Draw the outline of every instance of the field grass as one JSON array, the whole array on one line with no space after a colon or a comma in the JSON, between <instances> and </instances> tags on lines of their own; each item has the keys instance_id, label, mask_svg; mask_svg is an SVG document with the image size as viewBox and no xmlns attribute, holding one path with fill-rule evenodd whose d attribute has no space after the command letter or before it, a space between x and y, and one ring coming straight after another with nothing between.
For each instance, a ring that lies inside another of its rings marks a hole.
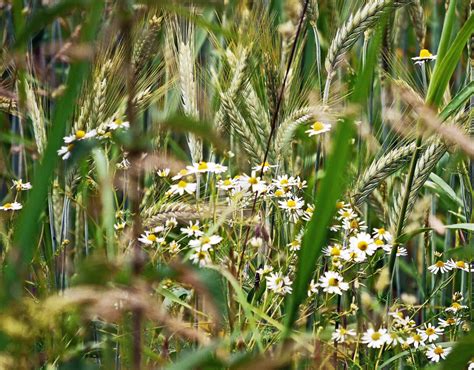
<instances>
[{"instance_id":1,"label":"field grass","mask_svg":"<svg viewBox=\"0 0 474 370\"><path fill-rule=\"evenodd\" d=\"M14 0L0 3L0 369L474 369L473 299L474 255L474 124L471 107L474 103L474 2L465 0L198 0L192 1Z\"/></svg>"}]
</instances>

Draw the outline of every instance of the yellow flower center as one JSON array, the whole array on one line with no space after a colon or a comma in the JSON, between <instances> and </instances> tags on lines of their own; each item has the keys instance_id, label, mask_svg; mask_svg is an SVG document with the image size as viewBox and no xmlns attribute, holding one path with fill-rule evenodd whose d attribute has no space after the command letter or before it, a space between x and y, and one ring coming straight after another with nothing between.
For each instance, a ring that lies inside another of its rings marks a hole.
<instances>
[{"instance_id":1,"label":"yellow flower center","mask_svg":"<svg viewBox=\"0 0 474 370\"><path fill-rule=\"evenodd\" d=\"M351 220L350 227L353 228L358 228L359 224L358 221L354 220L352 222Z\"/></svg>"},{"instance_id":2,"label":"yellow flower center","mask_svg":"<svg viewBox=\"0 0 474 370\"><path fill-rule=\"evenodd\" d=\"M328 281L328 285L333 287L337 287L339 283L339 280L336 278L329 278Z\"/></svg>"},{"instance_id":3,"label":"yellow flower center","mask_svg":"<svg viewBox=\"0 0 474 370\"><path fill-rule=\"evenodd\" d=\"M312 129L315 131L320 131L324 129L324 124L322 122L318 121L317 121L312 125Z\"/></svg>"},{"instance_id":4,"label":"yellow flower center","mask_svg":"<svg viewBox=\"0 0 474 370\"><path fill-rule=\"evenodd\" d=\"M198 165L198 170L207 170L208 168L208 166L206 162L200 162Z\"/></svg>"},{"instance_id":5,"label":"yellow flower center","mask_svg":"<svg viewBox=\"0 0 474 370\"><path fill-rule=\"evenodd\" d=\"M12 204L11 203L7 203L2 206L6 209L11 209L12 208Z\"/></svg>"},{"instance_id":6,"label":"yellow flower center","mask_svg":"<svg viewBox=\"0 0 474 370\"><path fill-rule=\"evenodd\" d=\"M422 339L421 335L417 334L415 334L411 337L415 340L413 341L420 342L422 341Z\"/></svg>"},{"instance_id":7,"label":"yellow flower center","mask_svg":"<svg viewBox=\"0 0 474 370\"><path fill-rule=\"evenodd\" d=\"M442 261L438 261L435 263L436 267L441 268L445 266L445 263Z\"/></svg>"},{"instance_id":8,"label":"yellow flower center","mask_svg":"<svg viewBox=\"0 0 474 370\"><path fill-rule=\"evenodd\" d=\"M459 303L455 302L453 302L451 306L452 308L456 309L460 309L461 307L461 305Z\"/></svg>"},{"instance_id":9,"label":"yellow flower center","mask_svg":"<svg viewBox=\"0 0 474 370\"><path fill-rule=\"evenodd\" d=\"M459 268L465 268L466 266L464 261L456 261L456 266Z\"/></svg>"},{"instance_id":10,"label":"yellow flower center","mask_svg":"<svg viewBox=\"0 0 474 370\"><path fill-rule=\"evenodd\" d=\"M282 196L284 195L284 191L280 189L279 189L275 191L275 196Z\"/></svg>"},{"instance_id":11,"label":"yellow flower center","mask_svg":"<svg viewBox=\"0 0 474 370\"><path fill-rule=\"evenodd\" d=\"M202 244L206 244L210 242L211 240L209 237L205 236L201 238L201 242Z\"/></svg>"},{"instance_id":12,"label":"yellow flower center","mask_svg":"<svg viewBox=\"0 0 474 370\"><path fill-rule=\"evenodd\" d=\"M147 236L147 240L152 241L150 242L155 242L157 238L156 237L154 234L150 234Z\"/></svg>"},{"instance_id":13,"label":"yellow flower center","mask_svg":"<svg viewBox=\"0 0 474 370\"><path fill-rule=\"evenodd\" d=\"M258 182L257 178L253 177L250 177L248 181L250 184L254 185L258 183Z\"/></svg>"},{"instance_id":14,"label":"yellow flower center","mask_svg":"<svg viewBox=\"0 0 474 370\"><path fill-rule=\"evenodd\" d=\"M340 256L340 252L341 252L339 248L336 246L330 249L332 250L330 252L331 256Z\"/></svg>"},{"instance_id":15,"label":"yellow flower center","mask_svg":"<svg viewBox=\"0 0 474 370\"><path fill-rule=\"evenodd\" d=\"M199 226L195 225L193 225L189 228L193 231L199 231Z\"/></svg>"},{"instance_id":16,"label":"yellow flower center","mask_svg":"<svg viewBox=\"0 0 474 370\"><path fill-rule=\"evenodd\" d=\"M77 130L75 134L76 139L81 139L85 137L86 133L85 131L81 130Z\"/></svg>"},{"instance_id":17,"label":"yellow flower center","mask_svg":"<svg viewBox=\"0 0 474 370\"><path fill-rule=\"evenodd\" d=\"M435 331L434 329L430 327L431 328L427 328L425 331L425 333L429 336L433 335L434 333L435 335Z\"/></svg>"},{"instance_id":18,"label":"yellow flower center","mask_svg":"<svg viewBox=\"0 0 474 370\"><path fill-rule=\"evenodd\" d=\"M377 246L381 246L385 244L384 243L381 239L377 239L376 241L375 239L375 243Z\"/></svg>"},{"instance_id":19,"label":"yellow flower center","mask_svg":"<svg viewBox=\"0 0 474 370\"><path fill-rule=\"evenodd\" d=\"M371 339L375 341L380 339L382 335L380 335L382 334L378 332L374 332L371 336Z\"/></svg>"},{"instance_id":20,"label":"yellow flower center","mask_svg":"<svg viewBox=\"0 0 474 370\"><path fill-rule=\"evenodd\" d=\"M227 180L223 180L225 181L223 182L225 186L230 186L232 183L230 179L225 179Z\"/></svg>"},{"instance_id":21,"label":"yellow flower center","mask_svg":"<svg viewBox=\"0 0 474 370\"><path fill-rule=\"evenodd\" d=\"M181 188L185 188L187 186L187 182L182 180L180 182L179 180L178 187Z\"/></svg>"},{"instance_id":22,"label":"yellow flower center","mask_svg":"<svg viewBox=\"0 0 474 370\"><path fill-rule=\"evenodd\" d=\"M440 355L444 353L444 349L441 347L437 346L434 350L434 353L438 355Z\"/></svg>"},{"instance_id":23,"label":"yellow flower center","mask_svg":"<svg viewBox=\"0 0 474 370\"><path fill-rule=\"evenodd\" d=\"M379 230L378 228L378 234L380 235L384 235L386 231L384 228L380 228Z\"/></svg>"},{"instance_id":24,"label":"yellow flower center","mask_svg":"<svg viewBox=\"0 0 474 370\"><path fill-rule=\"evenodd\" d=\"M361 251L363 251L367 250L368 246L368 243L364 241L360 241L357 246Z\"/></svg>"},{"instance_id":25,"label":"yellow flower center","mask_svg":"<svg viewBox=\"0 0 474 370\"><path fill-rule=\"evenodd\" d=\"M342 209L344 206L344 202L340 201L342 202L337 202L336 204L336 208L338 209Z\"/></svg>"},{"instance_id":26,"label":"yellow flower center","mask_svg":"<svg viewBox=\"0 0 474 370\"><path fill-rule=\"evenodd\" d=\"M280 179L280 184L282 185L286 185L290 182L286 179L282 179L281 181Z\"/></svg>"},{"instance_id":27,"label":"yellow flower center","mask_svg":"<svg viewBox=\"0 0 474 370\"><path fill-rule=\"evenodd\" d=\"M297 207L296 206L296 201L294 200L288 200L287 202L287 206L291 208Z\"/></svg>"},{"instance_id":28,"label":"yellow flower center","mask_svg":"<svg viewBox=\"0 0 474 370\"><path fill-rule=\"evenodd\" d=\"M189 172L185 169L183 169L179 171L179 174L181 175L185 175Z\"/></svg>"},{"instance_id":29,"label":"yellow flower center","mask_svg":"<svg viewBox=\"0 0 474 370\"><path fill-rule=\"evenodd\" d=\"M114 123L119 126L123 124L123 123L122 119L118 118L114 120Z\"/></svg>"},{"instance_id":30,"label":"yellow flower center","mask_svg":"<svg viewBox=\"0 0 474 370\"><path fill-rule=\"evenodd\" d=\"M428 58L432 57L432 53L430 53L430 51L426 49L421 49L419 55L420 58Z\"/></svg>"},{"instance_id":31,"label":"yellow flower center","mask_svg":"<svg viewBox=\"0 0 474 370\"><path fill-rule=\"evenodd\" d=\"M455 324L455 320L453 318L449 318L445 321L450 325L451 325Z\"/></svg>"}]
</instances>

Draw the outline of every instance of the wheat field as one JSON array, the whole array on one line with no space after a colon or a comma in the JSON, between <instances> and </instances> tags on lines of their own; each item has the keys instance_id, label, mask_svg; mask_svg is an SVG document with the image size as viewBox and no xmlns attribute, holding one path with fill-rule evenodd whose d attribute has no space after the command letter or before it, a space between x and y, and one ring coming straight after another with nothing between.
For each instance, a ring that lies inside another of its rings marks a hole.
<instances>
[{"instance_id":1,"label":"wheat field","mask_svg":"<svg viewBox=\"0 0 474 370\"><path fill-rule=\"evenodd\" d=\"M0 369L474 369L473 299L474 257L474 116L474 1L466 0L13 0L0 3Z\"/></svg>"}]
</instances>

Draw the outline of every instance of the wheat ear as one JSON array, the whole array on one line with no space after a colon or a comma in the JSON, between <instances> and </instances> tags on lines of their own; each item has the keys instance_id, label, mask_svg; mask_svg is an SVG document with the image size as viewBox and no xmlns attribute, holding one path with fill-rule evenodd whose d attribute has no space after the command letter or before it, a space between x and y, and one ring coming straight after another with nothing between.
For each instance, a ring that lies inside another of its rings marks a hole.
<instances>
[{"instance_id":1,"label":"wheat ear","mask_svg":"<svg viewBox=\"0 0 474 370\"><path fill-rule=\"evenodd\" d=\"M415 33L421 48L423 48L425 43L426 27L424 17L424 11L420 0L413 0L413 3L408 6L408 10L412 23L414 27Z\"/></svg>"},{"instance_id":2,"label":"wheat ear","mask_svg":"<svg viewBox=\"0 0 474 370\"><path fill-rule=\"evenodd\" d=\"M34 135L39 154L42 154L44 151L46 140L45 119L39 103L37 100L33 90L27 82L25 83L26 97L26 106L28 114L32 122Z\"/></svg>"},{"instance_id":3,"label":"wheat ear","mask_svg":"<svg viewBox=\"0 0 474 370\"><path fill-rule=\"evenodd\" d=\"M133 51L132 61L135 75L139 75L143 70L150 58L152 58L156 53L158 49L158 34L161 28L162 21L163 17L158 17L155 15L148 21L148 26L142 36L138 41Z\"/></svg>"}]
</instances>

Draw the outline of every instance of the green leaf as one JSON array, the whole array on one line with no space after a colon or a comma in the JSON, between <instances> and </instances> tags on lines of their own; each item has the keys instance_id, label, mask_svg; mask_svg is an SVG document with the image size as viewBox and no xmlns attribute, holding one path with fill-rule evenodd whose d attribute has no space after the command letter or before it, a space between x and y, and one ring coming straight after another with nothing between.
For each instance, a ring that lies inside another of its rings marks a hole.
<instances>
[{"instance_id":1,"label":"green leaf","mask_svg":"<svg viewBox=\"0 0 474 370\"><path fill-rule=\"evenodd\" d=\"M445 228L452 229L461 229L470 231L474 231L474 223L460 223L458 224L446 225Z\"/></svg>"},{"instance_id":2,"label":"green leaf","mask_svg":"<svg viewBox=\"0 0 474 370\"><path fill-rule=\"evenodd\" d=\"M460 110L466 103L469 98L474 94L474 81L469 82L462 90L458 92L454 98L445 106L439 116L443 121L450 117Z\"/></svg>"},{"instance_id":3,"label":"green leaf","mask_svg":"<svg viewBox=\"0 0 474 370\"><path fill-rule=\"evenodd\" d=\"M442 370L461 369L465 369L468 363L474 355L474 333L472 333L457 342L453 349L447 357L445 361L442 362Z\"/></svg>"}]
</instances>

